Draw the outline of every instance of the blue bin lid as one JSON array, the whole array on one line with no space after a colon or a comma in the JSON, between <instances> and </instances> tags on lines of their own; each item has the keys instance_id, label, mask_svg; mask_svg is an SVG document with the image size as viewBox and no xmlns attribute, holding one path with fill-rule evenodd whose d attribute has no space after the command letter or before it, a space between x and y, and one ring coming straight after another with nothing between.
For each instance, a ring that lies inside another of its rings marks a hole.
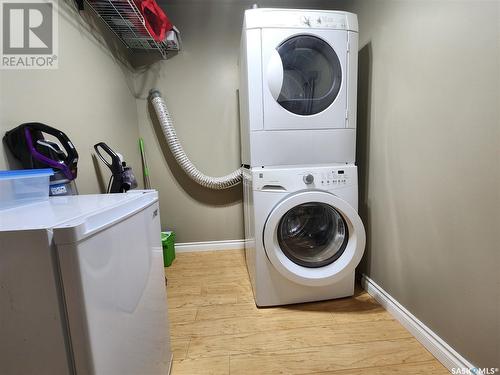
<instances>
[{"instance_id":1,"label":"blue bin lid","mask_svg":"<svg viewBox=\"0 0 500 375\"><path fill-rule=\"evenodd\" d=\"M12 170L0 171L0 180L4 180L20 178L33 177L39 177L52 176L54 173L50 167L46 169L30 169L16 170Z\"/></svg>"}]
</instances>

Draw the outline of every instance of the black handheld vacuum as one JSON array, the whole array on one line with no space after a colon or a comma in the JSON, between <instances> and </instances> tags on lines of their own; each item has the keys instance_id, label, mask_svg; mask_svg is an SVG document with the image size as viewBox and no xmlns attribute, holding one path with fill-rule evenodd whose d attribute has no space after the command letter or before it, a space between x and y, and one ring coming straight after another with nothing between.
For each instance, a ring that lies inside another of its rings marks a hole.
<instances>
[{"instance_id":1,"label":"black handheld vacuum","mask_svg":"<svg viewBox=\"0 0 500 375\"><path fill-rule=\"evenodd\" d=\"M110 170L112 174L108 183L106 193L122 193L137 187L137 182L131 168L126 165L126 163L120 155L112 150L106 143L101 142L94 145L95 152L103 162ZM110 160L108 160L102 155L100 150L104 151L108 156Z\"/></svg>"},{"instance_id":2,"label":"black handheld vacuum","mask_svg":"<svg viewBox=\"0 0 500 375\"><path fill-rule=\"evenodd\" d=\"M50 195L54 196L61 195L69 195L78 194L76 186L74 182L77 176L77 170L78 154L74 146L65 133L59 130L38 122L31 122L22 124L11 130L6 132L3 138L6 145L15 159L19 161L23 169L29 169L52 168L55 174L50 178ZM53 136L58 142L47 139L46 135Z\"/></svg>"}]
</instances>

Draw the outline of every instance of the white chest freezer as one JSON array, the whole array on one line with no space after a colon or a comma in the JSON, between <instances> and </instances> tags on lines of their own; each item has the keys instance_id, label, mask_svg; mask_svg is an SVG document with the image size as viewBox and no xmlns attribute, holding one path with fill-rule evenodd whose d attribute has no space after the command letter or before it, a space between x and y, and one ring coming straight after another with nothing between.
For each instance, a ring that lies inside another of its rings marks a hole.
<instances>
[{"instance_id":1,"label":"white chest freezer","mask_svg":"<svg viewBox=\"0 0 500 375\"><path fill-rule=\"evenodd\" d=\"M0 211L0 374L48 374L109 375L168 374L171 361L166 293L160 236L159 211L157 193L153 191L121 194L52 197L47 201Z\"/></svg>"}]
</instances>

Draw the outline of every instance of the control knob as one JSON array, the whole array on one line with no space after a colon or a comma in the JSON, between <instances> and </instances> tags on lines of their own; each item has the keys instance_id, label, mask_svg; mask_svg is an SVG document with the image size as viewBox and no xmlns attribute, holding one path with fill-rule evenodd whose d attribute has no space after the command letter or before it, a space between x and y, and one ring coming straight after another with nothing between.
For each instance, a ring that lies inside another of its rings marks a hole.
<instances>
[{"instance_id":1,"label":"control knob","mask_svg":"<svg viewBox=\"0 0 500 375\"><path fill-rule=\"evenodd\" d=\"M313 183L314 181L314 176L312 174L308 174L303 176L303 180L306 185L309 185Z\"/></svg>"}]
</instances>

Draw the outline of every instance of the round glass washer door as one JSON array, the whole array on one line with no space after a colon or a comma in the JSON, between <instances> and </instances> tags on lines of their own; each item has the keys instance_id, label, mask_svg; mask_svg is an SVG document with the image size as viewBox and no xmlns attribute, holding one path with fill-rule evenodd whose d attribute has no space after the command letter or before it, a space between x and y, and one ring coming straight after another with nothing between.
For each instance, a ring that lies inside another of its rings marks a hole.
<instances>
[{"instance_id":1,"label":"round glass washer door","mask_svg":"<svg viewBox=\"0 0 500 375\"><path fill-rule=\"evenodd\" d=\"M308 202L296 206L292 208L283 216L278 225L277 231L278 243L282 251L290 260L299 265L306 267L322 267L335 261L341 256L347 245L349 235L346 221L338 211L330 205L320 202Z\"/></svg>"},{"instance_id":2,"label":"round glass washer door","mask_svg":"<svg viewBox=\"0 0 500 375\"><path fill-rule=\"evenodd\" d=\"M312 115L321 112L330 106L335 100L341 88L342 76L341 63L335 51L329 44L319 37L308 35L297 35L286 40L276 48L278 53L274 55L270 65L272 79L269 82L271 94L279 104L288 111L298 115ZM279 59L282 61L274 61Z\"/></svg>"},{"instance_id":3,"label":"round glass washer door","mask_svg":"<svg viewBox=\"0 0 500 375\"><path fill-rule=\"evenodd\" d=\"M277 204L270 213L264 226L263 235L263 243L267 257L276 270L288 279L297 283L310 286L323 286L331 284L353 272L363 255L365 243L365 231L361 220L355 209L344 200L328 192L313 190L308 190L295 193L286 197Z\"/></svg>"}]
</instances>

